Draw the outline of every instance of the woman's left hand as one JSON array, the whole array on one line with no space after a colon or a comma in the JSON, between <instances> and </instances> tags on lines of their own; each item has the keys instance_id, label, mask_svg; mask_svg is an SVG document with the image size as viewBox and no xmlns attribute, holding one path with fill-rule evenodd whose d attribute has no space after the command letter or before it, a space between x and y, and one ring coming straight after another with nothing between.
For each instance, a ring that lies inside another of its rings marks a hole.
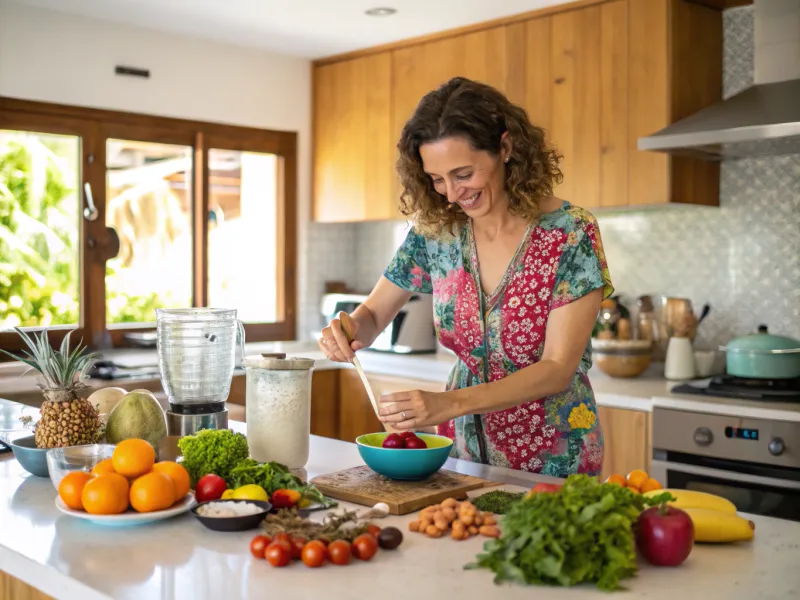
<instances>
[{"instance_id":1,"label":"woman's left hand","mask_svg":"<svg viewBox=\"0 0 800 600\"><path fill-rule=\"evenodd\" d=\"M442 424L456 417L453 413L453 403L448 397L446 392L442 393L413 390L383 395L380 399L380 406L379 411L381 421L390 425L393 429L402 430L408 430Z\"/></svg>"}]
</instances>

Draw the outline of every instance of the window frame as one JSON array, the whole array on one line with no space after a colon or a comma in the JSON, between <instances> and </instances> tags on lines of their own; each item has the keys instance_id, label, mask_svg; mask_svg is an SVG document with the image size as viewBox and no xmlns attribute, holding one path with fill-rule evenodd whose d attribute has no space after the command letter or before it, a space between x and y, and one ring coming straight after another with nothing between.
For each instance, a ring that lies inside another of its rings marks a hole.
<instances>
[{"instance_id":1,"label":"window frame","mask_svg":"<svg viewBox=\"0 0 800 600\"><path fill-rule=\"evenodd\" d=\"M208 297L208 222L209 192L208 149L219 149L276 154L281 167L278 171L278 223L280 234L276 244L278 254L278 304L280 320L274 323L245 323L247 342L294 340L296 332L297 197L297 133L90 108L17 99L0 96L0 129L15 130L78 136L81 140L80 207L85 205L84 184L89 182L99 217L93 221L80 218L80 318L73 340L83 339L93 350L131 346L124 338L125 333L155 330L155 323L112 325L106 323L105 241L109 238L106 229L106 140L110 138L182 145L193 148L192 214L193 276L192 306L206 306ZM0 330L0 348L19 351L24 345L16 332ZM72 325L48 327L51 342L58 344ZM35 331L41 327L26 328Z\"/></svg>"}]
</instances>

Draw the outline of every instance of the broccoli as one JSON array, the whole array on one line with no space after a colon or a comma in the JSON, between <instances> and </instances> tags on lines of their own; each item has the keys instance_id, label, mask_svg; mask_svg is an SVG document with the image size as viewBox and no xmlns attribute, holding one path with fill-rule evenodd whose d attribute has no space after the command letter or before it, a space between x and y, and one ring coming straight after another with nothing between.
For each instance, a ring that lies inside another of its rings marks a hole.
<instances>
[{"instance_id":1,"label":"broccoli","mask_svg":"<svg viewBox=\"0 0 800 600\"><path fill-rule=\"evenodd\" d=\"M202 430L195 434L182 437L178 442L178 446L183 456L182 464L190 474L193 487L202 476L213 473L227 480L230 475L230 471L241 461L249 457L249 449L245 436L230 430Z\"/></svg>"}]
</instances>

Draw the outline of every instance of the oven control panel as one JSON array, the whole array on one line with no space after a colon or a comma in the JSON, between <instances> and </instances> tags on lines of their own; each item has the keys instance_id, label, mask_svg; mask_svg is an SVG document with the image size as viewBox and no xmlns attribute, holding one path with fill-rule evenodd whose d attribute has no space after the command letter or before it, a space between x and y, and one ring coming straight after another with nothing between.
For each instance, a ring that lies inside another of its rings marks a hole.
<instances>
[{"instance_id":1,"label":"oven control panel","mask_svg":"<svg viewBox=\"0 0 800 600\"><path fill-rule=\"evenodd\" d=\"M735 417L726 415L710 414L656 407L652 413L653 450L671 451L730 460L735 460L789 467L800 468L800 422Z\"/></svg>"}]
</instances>

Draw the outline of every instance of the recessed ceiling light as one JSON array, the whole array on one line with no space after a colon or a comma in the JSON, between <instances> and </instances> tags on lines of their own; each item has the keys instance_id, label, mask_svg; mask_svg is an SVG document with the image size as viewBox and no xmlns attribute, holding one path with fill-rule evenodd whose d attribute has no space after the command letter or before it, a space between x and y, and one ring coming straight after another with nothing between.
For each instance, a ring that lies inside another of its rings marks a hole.
<instances>
[{"instance_id":1,"label":"recessed ceiling light","mask_svg":"<svg viewBox=\"0 0 800 600\"><path fill-rule=\"evenodd\" d=\"M378 7L376 8L369 9L365 11L365 15L379 17L394 15L397 11L396 9L388 7Z\"/></svg>"}]
</instances>

